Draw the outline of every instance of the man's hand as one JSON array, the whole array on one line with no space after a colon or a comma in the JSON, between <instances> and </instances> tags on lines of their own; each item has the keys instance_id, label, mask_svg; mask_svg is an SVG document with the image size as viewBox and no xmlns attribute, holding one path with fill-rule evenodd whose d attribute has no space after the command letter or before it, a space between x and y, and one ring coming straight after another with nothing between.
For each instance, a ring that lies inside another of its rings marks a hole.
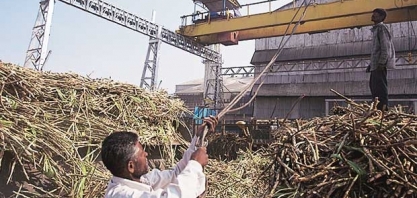
<instances>
[{"instance_id":1,"label":"man's hand","mask_svg":"<svg viewBox=\"0 0 417 198\"><path fill-rule=\"evenodd\" d=\"M369 73L370 71L370 65L368 65L366 71L366 73Z\"/></svg>"},{"instance_id":2,"label":"man's hand","mask_svg":"<svg viewBox=\"0 0 417 198\"><path fill-rule=\"evenodd\" d=\"M213 116L209 116L211 117L205 117L203 121L203 124L198 127L196 134L196 136L201 136L204 131L205 126L209 127L208 128L208 132L215 132L215 129L218 123L218 118Z\"/></svg>"},{"instance_id":3,"label":"man's hand","mask_svg":"<svg viewBox=\"0 0 417 198\"><path fill-rule=\"evenodd\" d=\"M206 152L206 147L202 147L198 148L191 156L191 160L194 160L201 164L203 167L207 165L208 163L208 154Z\"/></svg>"}]
</instances>

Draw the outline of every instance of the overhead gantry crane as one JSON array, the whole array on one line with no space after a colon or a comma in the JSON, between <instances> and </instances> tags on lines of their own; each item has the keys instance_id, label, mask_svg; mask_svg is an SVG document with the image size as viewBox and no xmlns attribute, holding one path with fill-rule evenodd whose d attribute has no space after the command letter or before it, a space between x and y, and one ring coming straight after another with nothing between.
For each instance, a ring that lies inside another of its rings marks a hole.
<instances>
[{"instance_id":1,"label":"overhead gantry crane","mask_svg":"<svg viewBox=\"0 0 417 198\"><path fill-rule=\"evenodd\" d=\"M276 0L268 0L244 5L240 5L237 1L231 0L193 0L196 6L200 6L207 10L202 12L195 9L193 14L181 17L181 26L177 33L191 38L204 45L216 44L231 45L236 45L241 41L287 35L287 29L294 29L297 23L294 19L299 19L305 12L297 12L301 9L306 11L300 23L292 34L315 33L326 32L332 30L348 28L359 28L365 26L373 25L371 18L372 12L376 7L386 9L388 16L384 23L391 23L413 21L417 20L417 0L342 0L326 3L317 4L313 1L301 7L296 6L297 2L293 0L293 8L288 9L276 10L271 10L271 2ZM269 11L264 13L256 14L249 14L250 6L264 3L269 5ZM245 6L247 11L246 16L240 13L245 11Z\"/></svg>"},{"instance_id":2,"label":"overhead gantry crane","mask_svg":"<svg viewBox=\"0 0 417 198\"><path fill-rule=\"evenodd\" d=\"M291 29L295 24L292 20L294 16L300 19L301 12L297 13L297 9L290 9L271 11L259 14L236 15L226 14L230 13L230 7L226 7L221 11L223 16L212 19L209 12L203 13L195 13L188 15L182 17L182 26L176 32L185 36L193 38L200 43L205 44L214 44L235 45L240 41L280 36L284 35L289 24ZM333 2L320 4L314 4L309 6L300 26L296 30L293 34L325 32L331 30L347 28L356 28L374 24L370 19L373 10L377 7L386 9L388 16L385 23L393 23L417 20L417 0L341 0ZM189 18L195 18L198 16L208 16L200 20L188 25ZM246 5L249 11L250 4ZM212 0L201 0L204 1L214 1ZM274 0L264 1L269 2Z\"/></svg>"}]
</instances>

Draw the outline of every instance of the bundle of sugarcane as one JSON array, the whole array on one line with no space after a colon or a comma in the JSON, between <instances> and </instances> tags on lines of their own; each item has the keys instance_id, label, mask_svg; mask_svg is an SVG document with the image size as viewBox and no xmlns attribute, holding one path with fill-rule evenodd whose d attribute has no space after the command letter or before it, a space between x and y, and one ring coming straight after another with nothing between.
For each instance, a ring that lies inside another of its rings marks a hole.
<instances>
[{"instance_id":1,"label":"bundle of sugarcane","mask_svg":"<svg viewBox=\"0 0 417 198\"><path fill-rule=\"evenodd\" d=\"M264 197L268 189L269 176L262 173L272 161L270 156L266 155L270 153L263 150L259 150L255 152L240 150L236 159L228 161L210 160L208 165L205 169L208 181L208 185L207 190L208 192L206 197L214 197L218 198L229 197L249 198L258 197Z\"/></svg>"},{"instance_id":2,"label":"bundle of sugarcane","mask_svg":"<svg viewBox=\"0 0 417 198\"><path fill-rule=\"evenodd\" d=\"M92 79L73 74L60 74L48 72L41 72L9 64L0 63L0 148L2 152L9 151L15 156L11 167L2 167L3 171L7 168L10 170L6 179L9 185L16 184L18 188L15 193L33 196L41 195L46 196L74 196L95 197L102 196L109 174L97 160L101 141L110 133L117 130L134 131L139 133L141 142L146 145L161 145L167 151L162 154L169 163L174 161L174 152L170 145L177 143L186 143L175 130L175 124L180 123L179 116L187 111L182 101L170 98L165 91L148 92L133 85L118 83L108 79ZM14 171L22 171L25 181L17 181Z\"/></svg>"},{"instance_id":3,"label":"bundle of sugarcane","mask_svg":"<svg viewBox=\"0 0 417 198\"><path fill-rule=\"evenodd\" d=\"M359 104L347 98L348 107L338 107L338 114L306 121L297 120L289 124L284 124L274 133L275 143L271 146L274 150L275 157L273 165L269 170L274 173L273 179L274 183L268 196L277 197L417 197L417 116L404 113L400 108L393 107L388 113L376 110L376 102L369 104Z\"/></svg>"},{"instance_id":4,"label":"bundle of sugarcane","mask_svg":"<svg viewBox=\"0 0 417 198\"><path fill-rule=\"evenodd\" d=\"M210 159L225 160L233 160L237 158L239 150L244 152L248 151L248 148L250 150L249 146L249 142L248 138L244 137L241 137L239 134L235 133L228 133L224 134L220 133L215 133L213 134L209 134L207 138L207 139L209 143L207 146L207 152L209 155Z\"/></svg>"}]
</instances>

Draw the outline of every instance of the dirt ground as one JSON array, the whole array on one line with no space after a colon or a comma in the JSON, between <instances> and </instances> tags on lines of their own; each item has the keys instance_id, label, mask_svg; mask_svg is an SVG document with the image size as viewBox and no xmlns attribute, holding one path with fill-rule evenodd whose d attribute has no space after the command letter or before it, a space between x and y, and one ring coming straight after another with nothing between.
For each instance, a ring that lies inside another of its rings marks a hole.
<instances>
[{"instance_id":1,"label":"dirt ground","mask_svg":"<svg viewBox=\"0 0 417 198\"><path fill-rule=\"evenodd\" d=\"M29 165L30 164L25 165L27 170L32 170L28 172L29 181L26 177L23 170L23 167L16 161L14 168L13 167L14 155L10 152L7 151L0 153L1 164L0 171L0 198L15 197L17 192L19 192L19 188L22 191L36 192L38 191L29 185L31 184L39 186L43 186L49 189L53 189L53 187L47 182L46 177L41 173ZM13 175L11 179L8 183L10 173L13 168Z\"/></svg>"}]
</instances>

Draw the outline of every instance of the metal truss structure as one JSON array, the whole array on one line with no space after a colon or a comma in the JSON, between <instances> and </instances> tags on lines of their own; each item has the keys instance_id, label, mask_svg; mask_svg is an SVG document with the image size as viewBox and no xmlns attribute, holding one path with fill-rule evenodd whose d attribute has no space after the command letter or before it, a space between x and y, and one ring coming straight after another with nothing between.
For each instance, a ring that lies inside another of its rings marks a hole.
<instances>
[{"instance_id":1,"label":"metal truss structure","mask_svg":"<svg viewBox=\"0 0 417 198\"><path fill-rule=\"evenodd\" d=\"M271 66L270 72L272 73L299 72L317 71L330 70L347 69L364 68L368 66L370 62L368 57L366 58L365 57L361 58L341 59L325 60L303 61L285 62L279 62ZM255 66L242 66L240 67L227 67L221 68L221 75L226 76L251 76L255 75L255 70ZM413 54L397 54L396 65L400 67L402 66L417 65L417 54ZM260 66L262 67L256 69L257 70L262 70L265 65Z\"/></svg>"},{"instance_id":2,"label":"metal truss structure","mask_svg":"<svg viewBox=\"0 0 417 198\"><path fill-rule=\"evenodd\" d=\"M27 52L24 65L26 67L33 67L38 70L42 70L49 55L50 51L48 53L47 49L52 21L52 17L54 9L55 0L40 0L40 6L36 21L32 31L32 34L29 46Z\"/></svg>"},{"instance_id":3,"label":"metal truss structure","mask_svg":"<svg viewBox=\"0 0 417 198\"><path fill-rule=\"evenodd\" d=\"M319 71L328 70L352 69L359 68L366 68L370 63L369 57L364 57L362 58L339 59L329 60L324 60L304 61L284 62L280 62L275 64L270 68L270 72L274 73L291 72ZM396 62L396 66L417 65L417 55L413 54L407 55L409 54L397 54Z\"/></svg>"},{"instance_id":4,"label":"metal truss structure","mask_svg":"<svg viewBox=\"0 0 417 198\"><path fill-rule=\"evenodd\" d=\"M254 74L255 66L244 66L240 67L233 67L221 68L221 75L228 76L233 76L231 77L238 76L244 76L248 77L249 76L253 76Z\"/></svg>"},{"instance_id":5,"label":"metal truss structure","mask_svg":"<svg viewBox=\"0 0 417 198\"><path fill-rule=\"evenodd\" d=\"M149 45L148 53L145 62L144 70L149 70L151 75L148 79L143 73L141 84L146 87L155 88L156 84L157 68L157 54L160 42L163 42L203 58L205 62L212 62L220 70L222 63L221 54L198 42L191 38L178 34L152 22L142 18L101 0L58 0L64 3L72 6L81 10L117 24L121 26L148 36L151 38ZM52 16L55 0L41 0L40 5L39 14L33 30L31 42L28 49L25 62L25 66L34 66L37 70L42 70L48 56L47 47L51 25ZM204 94L214 101L218 101L218 93L216 88L208 89L208 91L214 91L214 93L210 92ZM217 78L213 86L215 87L223 87L217 83L223 82ZM157 41L152 40L157 37ZM212 84L208 82L205 84ZM145 83L144 81L150 81Z\"/></svg>"},{"instance_id":6,"label":"metal truss structure","mask_svg":"<svg viewBox=\"0 0 417 198\"><path fill-rule=\"evenodd\" d=\"M216 62L221 62L221 58L220 54L213 50L187 37L181 35L162 27L160 32L158 32L159 27L160 26L156 24L142 18L101 0L58 0L62 2L80 9L89 13L110 21L115 23L124 27L148 36L156 38L159 33L161 41L168 44L203 58L209 60Z\"/></svg>"},{"instance_id":7,"label":"metal truss structure","mask_svg":"<svg viewBox=\"0 0 417 198\"><path fill-rule=\"evenodd\" d=\"M209 107L215 110L218 110L224 107L223 93L223 79L221 74L222 64L207 60L203 61L203 62L205 66L204 87L204 104ZM210 46L219 53L220 50L220 46L218 43L217 45Z\"/></svg>"},{"instance_id":8,"label":"metal truss structure","mask_svg":"<svg viewBox=\"0 0 417 198\"><path fill-rule=\"evenodd\" d=\"M204 61L205 68L204 83L205 81L204 88L204 104L209 107L215 110L218 110L224 107L223 93L223 78L220 74L221 66L221 64L205 60L207 61Z\"/></svg>"},{"instance_id":9,"label":"metal truss structure","mask_svg":"<svg viewBox=\"0 0 417 198\"><path fill-rule=\"evenodd\" d=\"M158 78L157 77L159 61L158 58L159 50L161 42L160 38L161 34L158 34L157 37L150 37L147 54L146 53L146 58L143 69L141 81L140 86L142 88L153 90L157 89L157 82ZM155 11L153 11L152 16L152 22L155 22ZM161 33L161 30L162 26L160 26L157 33Z\"/></svg>"}]
</instances>

